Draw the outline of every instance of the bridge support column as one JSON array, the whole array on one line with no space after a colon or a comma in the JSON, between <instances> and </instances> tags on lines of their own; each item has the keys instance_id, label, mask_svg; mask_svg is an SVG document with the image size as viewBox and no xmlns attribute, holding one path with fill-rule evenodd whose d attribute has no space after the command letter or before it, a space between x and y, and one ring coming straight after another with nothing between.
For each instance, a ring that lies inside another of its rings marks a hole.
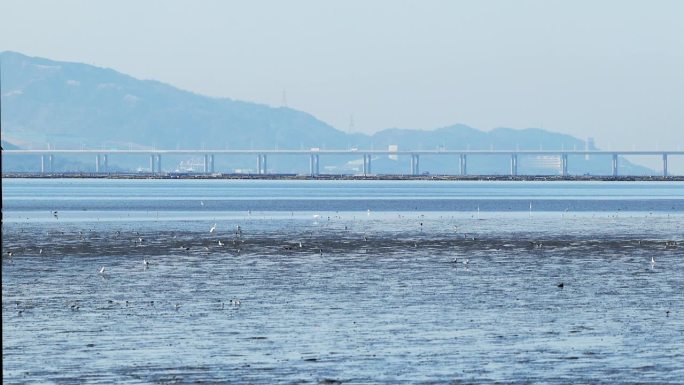
<instances>
[{"instance_id":1,"label":"bridge support column","mask_svg":"<svg viewBox=\"0 0 684 385\"><path fill-rule=\"evenodd\" d=\"M416 175L419 175L420 173L420 158L418 154L416 154Z\"/></svg>"},{"instance_id":2,"label":"bridge support column","mask_svg":"<svg viewBox=\"0 0 684 385\"><path fill-rule=\"evenodd\" d=\"M310 157L310 173L312 177L319 175L319 169L320 171L319 162L319 155L317 154L311 154Z\"/></svg>"},{"instance_id":3,"label":"bridge support column","mask_svg":"<svg viewBox=\"0 0 684 385\"><path fill-rule=\"evenodd\" d=\"M662 155L663 169L663 176L666 177L668 176L668 157L667 153L663 153Z\"/></svg>"},{"instance_id":4,"label":"bridge support column","mask_svg":"<svg viewBox=\"0 0 684 385\"><path fill-rule=\"evenodd\" d=\"M152 154L150 156L150 172L153 176L155 173L155 156L156 155Z\"/></svg>"},{"instance_id":5,"label":"bridge support column","mask_svg":"<svg viewBox=\"0 0 684 385\"><path fill-rule=\"evenodd\" d=\"M45 173L45 155L41 155L41 174Z\"/></svg>"},{"instance_id":6,"label":"bridge support column","mask_svg":"<svg viewBox=\"0 0 684 385\"><path fill-rule=\"evenodd\" d=\"M320 175L320 167L319 156L317 153L315 156L315 172L317 176Z\"/></svg>"},{"instance_id":7,"label":"bridge support column","mask_svg":"<svg viewBox=\"0 0 684 385\"><path fill-rule=\"evenodd\" d=\"M157 154L156 157L157 169L157 173L160 174L161 174L162 168L162 158L161 154Z\"/></svg>"},{"instance_id":8,"label":"bridge support column","mask_svg":"<svg viewBox=\"0 0 684 385\"><path fill-rule=\"evenodd\" d=\"M419 175L420 171L419 162L419 155L417 154L411 154L411 175Z\"/></svg>"},{"instance_id":9,"label":"bridge support column","mask_svg":"<svg viewBox=\"0 0 684 385\"><path fill-rule=\"evenodd\" d=\"M204 173L208 173L209 168L208 161L208 156L209 155L205 154L203 156L203 171Z\"/></svg>"},{"instance_id":10,"label":"bridge support column","mask_svg":"<svg viewBox=\"0 0 684 385\"><path fill-rule=\"evenodd\" d=\"M262 156L261 154L257 154L257 161L256 172L259 176L261 174L262 168Z\"/></svg>"},{"instance_id":11,"label":"bridge support column","mask_svg":"<svg viewBox=\"0 0 684 385\"><path fill-rule=\"evenodd\" d=\"M464 176L467 175L467 157L465 154L461 154L460 157L460 175Z\"/></svg>"},{"instance_id":12,"label":"bridge support column","mask_svg":"<svg viewBox=\"0 0 684 385\"><path fill-rule=\"evenodd\" d=\"M568 155L566 154L561 154L561 173L564 177L568 176Z\"/></svg>"},{"instance_id":13,"label":"bridge support column","mask_svg":"<svg viewBox=\"0 0 684 385\"><path fill-rule=\"evenodd\" d=\"M512 154L511 157L511 165L510 163L511 172L510 170L511 176L517 176L518 174L517 154Z\"/></svg>"},{"instance_id":14,"label":"bridge support column","mask_svg":"<svg viewBox=\"0 0 684 385\"><path fill-rule=\"evenodd\" d=\"M612 154L612 176L614 177L618 176L618 154Z\"/></svg>"},{"instance_id":15,"label":"bridge support column","mask_svg":"<svg viewBox=\"0 0 684 385\"><path fill-rule=\"evenodd\" d=\"M410 173L411 175L415 175L415 158L414 154L411 154L410 163Z\"/></svg>"},{"instance_id":16,"label":"bridge support column","mask_svg":"<svg viewBox=\"0 0 684 385\"><path fill-rule=\"evenodd\" d=\"M48 168L49 172L52 172L53 170L53 163L54 157L53 155L49 155L48 158Z\"/></svg>"},{"instance_id":17,"label":"bridge support column","mask_svg":"<svg viewBox=\"0 0 684 385\"><path fill-rule=\"evenodd\" d=\"M108 165L108 156L107 154L103 154L103 171L105 172L109 172Z\"/></svg>"},{"instance_id":18,"label":"bridge support column","mask_svg":"<svg viewBox=\"0 0 684 385\"><path fill-rule=\"evenodd\" d=\"M363 167L362 172L364 176L367 175L367 159L366 154L363 154Z\"/></svg>"},{"instance_id":19,"label":"bridge support column","mask_svg":"<svg viewBox=\"0 0 684 385\"><path fill-rule=\"evenodd\" d=\"M310 176L312 177L316 176L314 174L314 155L312 154L310 154Z\"/></svg>"},{"instance_id":20,"label":"bridge support column","mask_svg":"<svg viewBox=\"0 0 684 385\"><path fill-rule=\"evenodd\" d=\"M371 158L371 154L368 154L367 157L367 174L372 174L372 165L371 167L372 162Z\"/></svg>"},{"instance_id":21,"label":"bridge support column","mask_svg":"<svg viewBox=\"0 0 684 385\"><path fill-rule=\"evenodd\" d=\"M266 154L258 154L257 157L257 174L261 175L267 173L267 158Z\"/></svg>"},{"instance_id":22,"label":"bridge support column","mask_svg":"<svg viewBox=\"0 0 684 385\"><path fill-rule=\"evenodd\" d=\"M364 154L363 157L363 175L366 176L370 174L371 174L371 155L369 154Z\"/></svg>"},{"instance_id":23,"label":"bridge support column","mask_svg":"<svg viewBox=\"0 0 684 385\"><path fill-rule=\"evenodd\" d=\"M101 159L100 154L96 154L95 161L95 172L98 173L100 172L100 165Z\"/></svg>"}]
</instances>

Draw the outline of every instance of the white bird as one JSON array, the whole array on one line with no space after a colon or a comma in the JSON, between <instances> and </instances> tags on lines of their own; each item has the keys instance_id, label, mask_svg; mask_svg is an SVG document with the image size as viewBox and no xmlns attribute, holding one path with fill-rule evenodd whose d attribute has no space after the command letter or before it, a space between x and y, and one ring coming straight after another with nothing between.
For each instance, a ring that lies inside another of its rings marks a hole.
<instances>
[{"instance_id":1,"label":"white bird","mask_svg":"<svg viewBox=\"0 0 684 385\"><path fill-rule=\"evenodd\" d=\"M463 259L463 264L466 265L469 263L469 259L465 259L464 261Z\"/></svg>"},{"instance_id":2,"label":"white bird","mask_svg":"<svg viewBox=\"0 0 684 385\"><path fill-rule=\"evenodd\" d=\"M655 264L656 263L653 256L652 256L651 260L651 264Z\"/></svg>"},{"instance_id":3,"label":"white bird","mask_svg":"<svg viewBox=\"0 0 684 385\"><path fill-rule=\"evenodd\" d=\"M148 268L149 266L149 260L148 262L145 258L143 261L144 268Z\"/></svg>"},{"instance_id":4,"label":"white bird","mask_svg":"<svg viewBox=\"0 0 684 385\"><path fill-rule=\"evenodd\" d=\"M39 254L42 254L43 253L43 249L42 248L39 250Z\"/></svg>"},{"instance_id":5,"label":"white bird","mask_svg":"<svg viewBox=\"0 0 684 385\"><path fill-rule=\"evenodd\" d=\"M224 246L224 244L220 239L218 242L219 247L220 246Z\"/></svg>"},{"instance_id":6,"label":"white bird","mask_svg":"<svg viewBox=\"0 0 684 385\"><path fill-rule=\"evenodd\" d=\"M103 265L99 271L100 274L104 274L105 272L105 268Z\"/></svg>"},{"instance_id":7,"label":"white bird","mask_svg":"<svg viewBox=\"0 0 684 385\"><path fill-rule=\"evenodd\" d=\"M210 233L214 233L216 229L216 223L214 223L212 227L210 229Z\"/></svg>"},{"instance_id":8,"label":"white bird","mask_svg":"<svg viewBox=\"0 0 684 385\"><path fill-rule=\"evenodd\" d=\"M299 242L299 248L302 248L303 247L302 242Z\"/></svg>"}]
</instances>

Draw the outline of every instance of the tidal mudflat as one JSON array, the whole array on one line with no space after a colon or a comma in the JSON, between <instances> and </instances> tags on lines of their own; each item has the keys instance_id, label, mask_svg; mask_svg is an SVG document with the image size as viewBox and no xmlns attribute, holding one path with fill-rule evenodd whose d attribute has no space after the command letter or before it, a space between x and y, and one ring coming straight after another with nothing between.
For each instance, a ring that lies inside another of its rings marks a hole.
<instances>
[{"instance_id":1,"label":"tidal mudflat","mask_svg":"<svg viewBox=\"0 0 684 385\"><path fill-rule=\"evenodd\" d=\"M110 209L111 199L101 198L108 210L73 210L79 199L53 198L55 210L42 210L49 198L33 198L39 210L16 206L11 190L3 199L4 211L2 256L3 378L6 382L183 383L475 383L504 382L680 383L684 375L684 244L684 215L677 210L645 211L534 211L515 211L474 209L469 211L371 210L222 211L211 209L214 200L193 196L196 211L160 210L151 203L147 210Z\"/></svg>"}]
</instances>

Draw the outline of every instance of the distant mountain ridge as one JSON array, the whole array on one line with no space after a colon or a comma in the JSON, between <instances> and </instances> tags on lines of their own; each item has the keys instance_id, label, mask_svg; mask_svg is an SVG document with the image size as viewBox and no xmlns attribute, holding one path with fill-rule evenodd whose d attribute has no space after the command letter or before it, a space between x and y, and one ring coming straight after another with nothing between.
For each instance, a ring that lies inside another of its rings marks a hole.
<instances>
[{"instance_id":1,"label":"distant mountain ridge","mask_svg":"<svg viewBox=\"0 0 684 385\"><path fill-rule=\"evenodd\" d=\"M3 129L6 139L17 144L39 142L76 148L81 146L98 147L104 145L110 147L124 146L168 148L248 148L255 145L272 148L276 145L287 147L304 145L309 146L318 145L320 136L336 143L345 141L346 135L308 114L287 108L273 108L259 104L207 97L184 91L156 81L138 80L112 70L76 63L57 62L40 58L33 58L12 52L2 52Z\"/></svg>"},{"instance_id":2,"label":"distant mountain ridge","mask_svg":"<svg viewBox=\"0 0 684 385\"><path fill-rule=\"evenodd\" d=\"M384 149L394 144L401 150L418 149L585 149L585 141L570 136L533 128L522 130L499 128L486 133L461 124L430 130L386 129L371 135L345 133L307 113L293 109L199 95L154 80L139 80L114 70L78 63L61 62L5 51L0 53L2 84L2 140L24 148L105 148L109 149L148 148L167 149L190 148L221 149L306 149L314 147L341 149L355 147L359 149ZM493 160L473 163L472 172L506 173L508 164ZM451 160L425 159L422 169L449 170L454 167ZM404 170L405 165L385 159L378 159L374 172ZM287 172L299 169L301 161L281 159L277 171ZM355 167L348 164L350 160L341 160L327 168L334 172L347 172ZM232 159L231 166L249 168L253 160ZM583 166L590 172L603 170L604 164L584 162ZM625 163L625 167L636 167L632 172L647 173L651 170Z\"/></svg>"}]
</instances>

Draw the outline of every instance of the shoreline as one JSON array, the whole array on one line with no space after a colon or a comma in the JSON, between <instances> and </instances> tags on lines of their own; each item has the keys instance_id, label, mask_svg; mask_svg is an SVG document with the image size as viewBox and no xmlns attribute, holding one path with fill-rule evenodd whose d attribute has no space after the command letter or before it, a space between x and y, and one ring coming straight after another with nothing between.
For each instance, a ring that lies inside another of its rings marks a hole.
<instances>
[{"instance_id":1,"label":"shoreline","mask_svg":"<svg viewBox=\"0 0 684 385\"><path fill-rule=\"evenodd\" d=\"M516 176L504 175L384 175L351 175L323 174L315 176L295 174L233 174L221 173L207 174L167 173L154 175L149 173L83 173L79 172L69 173L41 173L7 172L2 174L2 178L13 179L21 178L40 179L142 179L230 180L371 180L390 181L413 180L458 181L657 181L684 181L684 176L609 176L587 175L562 176L558 175L520 175Z\"/></svg>"}]
</instances>

